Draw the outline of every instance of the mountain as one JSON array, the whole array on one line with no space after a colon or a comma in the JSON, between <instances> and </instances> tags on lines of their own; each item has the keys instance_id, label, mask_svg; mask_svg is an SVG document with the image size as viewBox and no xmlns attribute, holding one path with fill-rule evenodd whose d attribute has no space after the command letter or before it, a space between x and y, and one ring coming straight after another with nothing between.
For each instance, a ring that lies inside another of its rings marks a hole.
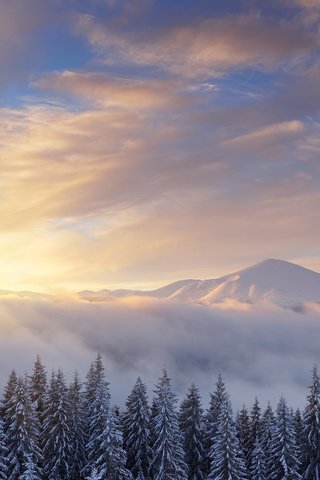
<instances>
[{"instance_id":1,"label":"mountain","mask_svg":"<svg viewBox=\"0 0 320 480\"><path fill-rule=\"evenodd\" d=\"M271 303L287 307L295 307L308 302L320 302L320 274L289 262L280 260L268 259L250 267L219 278L206 280L197 280L191 279L175 282L161 288L150 291L126 290L102 290L98 292L85 291L80 293L81 297L89 301L106 301L115 298L133 296L145 296L157 298L176 299L186 303L199 303L207 305L233 300L241 302L257 303L258 302Z\"/></svg>"}]
</instances>

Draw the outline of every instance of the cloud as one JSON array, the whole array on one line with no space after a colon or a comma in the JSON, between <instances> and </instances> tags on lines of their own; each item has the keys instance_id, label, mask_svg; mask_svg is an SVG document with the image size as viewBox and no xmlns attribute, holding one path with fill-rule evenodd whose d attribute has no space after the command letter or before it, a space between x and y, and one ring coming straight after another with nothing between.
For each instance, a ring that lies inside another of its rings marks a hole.
<instances>
[{"instance_id":1,"label":"cloud","mask_svg":"<svg viewBox=\"0 0 320 480\"><path fill-rule=\"evenodd\" d=\"M293 137L302 137L305 130L303 123L300 121L295 120L287 122L283 122L271 125L268 125L253 131L234 138L229 139L224 142L226 146L239 152L239 150L243 151L248 151L252 150L261 152L269 147L274 148L280 144L282 145Z\"/></svg>"},{"instance_id":2,"label":"cloud","mask_svg":"<svg viewBox=\"0 0 320 480\"><path fill-rule=\"evenodd\" d=\"M160 80L146 80L135 78L121 77L105 73L64 71L55 73L39 79L33 84L39 88L68 92L78 98L82 97L110 108L115 107L126 109L132 108L139 111L145 109L164 109L169 107L175 107L184 106L191 101L183 91L179 91L179 83L167 80L165 82Z\"/></svg>"},{"instance_id":3,"label":"cloud","mask_svg":"<svg viewBox=\"0 0 320 480\"><path fill-rule=\"evenodd\" d=\"M67 370L69 379L73 369L78 368L83 376L86 371L89 362L99 350L103 353L115 401L123 403L138 374L147 380L150 392L164 364L168 368L180 397L184 393L186 386L193 381L199 384L206 401L213 388L218 372L222 372L238 406L244 401L251 402L257 393L265 404L269 397L274 402L281 393L293 395L288 399L293 406L301 405L306 393L305 388L309 380L309 372L314 362L319 362L319 352L317 340L319 333L318 312L310 310L303 314L270 306L228 306L209 308L148 299L130 299L103 304L85 303L60 297L53 300L0 299L1 329L6 332L5 342L1 342L1 354L5 359L3 372L6 376L13 365L21 371L27 365L31 366L35 354L38 350L49 367L60 365Z\"/></svg>"},{"instance_id":4,"label":"cloud","mask_svg":"<svg viewBox=\"0 0 320 480\"><path fill-rule=\"evenodd\" d=\"M284 122L266 123L262 111L259 121L246 115L246 106L242 110L241 133L237 113L233 111L223 118L218 115L214 103L210 108L215 116L214 122L202 123L203 105L202 93L192 93L192 101L182 101L173 84L160 90L158 104L158 82L149 99L138 110L134 103L120 100L122 94L130 96L136 85L128 86L125 81L118 87L106 76L66 74L70 91L75 86L77 95L84 90L90 92L91 86L97 82L97 93L92 87L92 104L69 110L60 103L26 103L24 108L1 109L3 121L0 135L2 174L0 181L2 200L0 207L2 226L1 246L3 275L2 288L44 290L54 288L80 289L119 286L121 282L136 287L188 277L211 277L220 275L268 257L296 258L302 249L316 249L319 230L316 211L319 200L319 191L313 171L316 166L316 153L310 154L310 149L317 146L315 125L295 119ZM114 106L99 101L100 89L112 90L114 97ZM168 100L159 101L168 93Z\"/></svg>"},{"instance_id":5,"label":"cloud","mask_svg":"<svg viewBox=\"0 0 320 480\"><path fill-rule=\"evenodd\" d=\"M121 32L110 22L102 23L92 15L79 15L78 20L78 28L107 63L131 62L140 65L149 65L188 77L192 78L213 76L225 71L253 66L270 69L293 58L310 53L317 45L316 37L293 26L269 23L263 20L259 16L247 14L247 15L230 16L194 21L184 25L165 25L162 30L156 29L154 33L137 32L131 29Z\"/></svg>"},{"instance_id":6,"label":"cloud","mask_svg":"<svg viewBox=\"0 0 320 480\"><path fill-rule=\"evenodd\" d=\"M39 59L43 60L45 54L43 50L43 42L40 41L41 35L41 30L44 25L54 25L56 21L62 25L66 25L70 14L65 8L61 15L61 4L60 0L52 0L49 2L44 2L40 0L13 0L9 2L2 2L0 8L0 61L1 65L0 78L0 86L3 88L9 88L16 87L21 81L25 81L33 71L35 65Z\"/></svg>"}]
</instances>

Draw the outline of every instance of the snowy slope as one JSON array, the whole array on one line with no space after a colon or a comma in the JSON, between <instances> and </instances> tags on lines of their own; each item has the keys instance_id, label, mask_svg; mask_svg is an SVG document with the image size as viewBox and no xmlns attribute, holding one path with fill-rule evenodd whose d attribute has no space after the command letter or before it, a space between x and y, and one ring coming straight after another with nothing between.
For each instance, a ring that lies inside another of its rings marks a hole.
<instances>
[{"instance_id":1,"label":"snowy slope","mask_svg":"<svg viewBox=\"0 0 320 480\"><path fill-rule=\"evenodd\" d=\"M309 302L320 302L320 274L289 262L279 260L269 259L250 267L216 279L204 280L182 280L153 291L119 290L114 291L106 290L98 292L80 292L81 297L92 301L103 301L117 297L134 296L148 296L157 298L178 299L187 303L199 303L208 305L226 301L230 299L242 302L262 302L273 303L284 306L294 306Z\"/></svg>"}]
</instances>

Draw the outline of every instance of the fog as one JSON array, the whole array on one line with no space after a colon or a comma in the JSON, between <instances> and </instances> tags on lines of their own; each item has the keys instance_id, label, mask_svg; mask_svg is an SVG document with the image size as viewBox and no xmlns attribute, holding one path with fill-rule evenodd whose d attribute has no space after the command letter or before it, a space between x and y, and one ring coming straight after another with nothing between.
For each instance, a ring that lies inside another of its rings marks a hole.
<instances>
[{"instance_id":1,"label":"fog","mask_svg":"<svg viewBox=\"0 0 320 480\"><path fill-rule=\"evenodd\" d=\"M22 374L26 371L31 371L35 356L39 353L49 372L59 367L63 368L69 381L76 368L84 379L90 363L99 351L103 355L108 379L114 403L123 404L138 375L148 384L149 398L163 367L167 368L173 381L174 388L179 397L183 396L189 383L194 382L200 387L205 407L214 388L218 372L222 373L236 409L245 402L251 405L256 394L263 405L269 400L275 403L281 394L285 394L291 406L303 406L313 364L320 363L320 305L309 304L299 312L274 306L230 303L210 307L144 298L133 298L103 303L88 303L77 298L6 298L0 299L0 326L1 330L0 349L1 371L0 381L3 386L12 367Z\"/></svg>"}]
</instances>

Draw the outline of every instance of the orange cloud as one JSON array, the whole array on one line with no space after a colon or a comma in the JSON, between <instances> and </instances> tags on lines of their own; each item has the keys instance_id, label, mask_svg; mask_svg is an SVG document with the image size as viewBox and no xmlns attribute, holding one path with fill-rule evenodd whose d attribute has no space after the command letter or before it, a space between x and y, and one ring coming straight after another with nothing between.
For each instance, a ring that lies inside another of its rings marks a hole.
<instances>
[{"instance_id":1,"label":"orange cloud","mask_svg":"<svg viewBox=\"0 0 320 480\"><path fill-rule=\"evenodd\" d=\"M158 80L146 80L124 77L119 77L103 73L96 73L64 71L59 73L52 74L42 78L35 82L35 86L46 89L52 89L60 91L68 92L78 97L81 96L87 99L94 101L107 107L120 107L125 109L132 108L140 110L153 108L160 109L170 106L186 105L190 100L179 88L179 83L168 80L164 81Z\"/></svg>"}]
</instances>

